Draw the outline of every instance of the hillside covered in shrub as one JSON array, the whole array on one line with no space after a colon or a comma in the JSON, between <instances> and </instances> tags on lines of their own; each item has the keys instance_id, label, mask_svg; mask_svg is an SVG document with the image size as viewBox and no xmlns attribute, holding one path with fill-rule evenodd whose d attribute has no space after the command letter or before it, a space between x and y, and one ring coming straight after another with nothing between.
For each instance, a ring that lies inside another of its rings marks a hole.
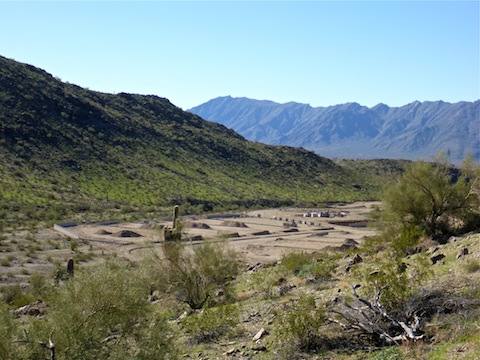
<instances>
[{"instance_id":1,"label":"hillside covered in shrub","mask_svg":"<svg viewBox=\"0 0 480 360\"><path fill-rule=\"evenodd\" d=\"M123 214L139 213L145 216L159 211L163 205L184 204L185 213L245 207L319 203L329 201L350 201L376 198L386 175L392 174L378 161L380 173L375 174L376 162L366 166L340 165L304 149L281 146L270 146L248 141L236 133L219 124L206 121L171 104L167 99L151 96L120 93L115 95L96 92L63 82L44 71L33 66L0 57L0 209L5 227L25 220L34 221L64 219L80 213L104 213L108 211ZM392 173L398 173L398 164L394 164Z\"/></svg>"}]
</instances>

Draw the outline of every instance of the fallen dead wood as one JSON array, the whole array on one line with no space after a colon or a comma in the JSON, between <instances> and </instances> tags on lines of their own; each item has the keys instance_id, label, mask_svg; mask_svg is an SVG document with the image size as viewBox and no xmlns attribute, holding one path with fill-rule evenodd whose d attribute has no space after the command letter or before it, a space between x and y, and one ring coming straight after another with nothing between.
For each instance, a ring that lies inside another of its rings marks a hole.
<instances>
[{"instance_id":1,"label":"fallen dead wood","mask_svg":"<svg viewBox=\"0 0 480 360\"><path fill-rule=\"evenodd\" d=\"M399 319L387 313L380 302L380 292L376 293L372 302L364 298L357 293L355 285L352 289L354 300L351 302L343 302L334 307L331 311L334 314L338 315L337 318L329 318L330 321L340 325L343 328L349 330L358 330L372 336L381 342L392 343L397 343L409 340L414 341L422 339L425 335L420 329L421 319L415 312L409 319Z\"/></svg>"}]
</instances>

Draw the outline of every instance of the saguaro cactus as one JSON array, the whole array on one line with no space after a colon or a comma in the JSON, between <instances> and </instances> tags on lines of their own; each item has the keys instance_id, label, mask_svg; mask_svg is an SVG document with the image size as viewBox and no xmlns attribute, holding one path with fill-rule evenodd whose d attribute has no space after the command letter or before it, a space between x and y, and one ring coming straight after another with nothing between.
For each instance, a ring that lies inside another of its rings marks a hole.
<instances>
[{"instance_id":1,"label":"saguaro cactus","mask_svg":"<svg viewBox=\"0 0 480 360\"><path fill-rule=\"evenodd\" d=\"M69 279L73 279L74 275L74 262L73 258L69 258L67 262L67 278Z\"/></svg>"},{"instance_id":2,"label":"saguaro cactus","mask_svg":"<svg viewBox=\"0 0 480 360\"><path fill-rule=\"evenodd\" d=\"M178 205L175 205L173 211L173 220L172 229L175 229L177 224L178 216L178 212L179 208Z\"/></svg>"},{"instance_id":3,"label":"saguaro cactus","mask_svg":"<svg viewBox=\"0 0 480 360\"><path fill-rule=\"evenodd\" d=\"M173 211L172 227L167 227L167 226L163 228L163 237L165 241L171 241L180 240L181 238L181 231L180 220L178 217L178 212L179 208L178 205L175 205Z\"/></svg>"}]
</instances>

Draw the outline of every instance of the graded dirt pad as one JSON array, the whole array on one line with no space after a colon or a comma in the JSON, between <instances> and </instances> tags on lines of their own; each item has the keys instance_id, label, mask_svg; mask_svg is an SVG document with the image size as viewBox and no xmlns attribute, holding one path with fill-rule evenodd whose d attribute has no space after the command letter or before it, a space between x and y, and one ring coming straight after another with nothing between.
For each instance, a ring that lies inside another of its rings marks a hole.
<instances>
[{"instance_id":1,"label":"graded dirt pad","mask_svg":"<svg viewBox=\"0 0 480 360\"><path fill-rule=\"evenodd\" d=\"M287 208L262 210L233 214L218 214L192 218L186 217L180 218L185 224L198 223L198 226L184 226L183 236L190 246L196 246L204 240L223 241L242 254L249 264L267 263L279 260L285 253L293 251L315 252L327 247L332 248L346 248L362 242L364 237L374 235L374 231L366 226L367 215L377 203L364 202L349 204L338 204L323 208ZM51 274L57 264L65 264L69 257L78 259L78 267L91 267L113 256L122 261L138 261L143 257L154 252L161 256L161 237L159 229L164 225L170 226L170 220L162 223L119 223L87 224L68 227L68 231L79 236L77 241L51 229L44 229L28 236L35 236L34 240L29 239L26 233L9 234L0 249L0 258L4 259L4 265L0 267L0 284L25 283L30 275L39 272ZM318 217L321 213L330 217ZM123 237L129 234L136 237Z\"/></svg>"}]
</instances>

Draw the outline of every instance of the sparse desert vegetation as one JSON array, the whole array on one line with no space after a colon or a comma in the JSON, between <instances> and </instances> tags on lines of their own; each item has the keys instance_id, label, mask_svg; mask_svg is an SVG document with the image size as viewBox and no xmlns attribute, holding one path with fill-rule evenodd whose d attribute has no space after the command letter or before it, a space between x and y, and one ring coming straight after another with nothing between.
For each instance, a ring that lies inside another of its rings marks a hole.
<instances>
[{"instance_id":1,"label":"sparse desert vegetation","mask_svg":"<svg viewBox=\"0 0 480 360\"><path fill-rule=\"evenodd\" d=\"M0 57L0 121L0 359L309 359L476 359L480 357L480 193L478 164L466 160L462 169L453 168L440 156L435 162L373 161L332 161L302 149L251 143L229 130L174 107L164 98L125 94L112 95L89 91L57 80L41 70Z\"/></svg>"}]
</instances>

